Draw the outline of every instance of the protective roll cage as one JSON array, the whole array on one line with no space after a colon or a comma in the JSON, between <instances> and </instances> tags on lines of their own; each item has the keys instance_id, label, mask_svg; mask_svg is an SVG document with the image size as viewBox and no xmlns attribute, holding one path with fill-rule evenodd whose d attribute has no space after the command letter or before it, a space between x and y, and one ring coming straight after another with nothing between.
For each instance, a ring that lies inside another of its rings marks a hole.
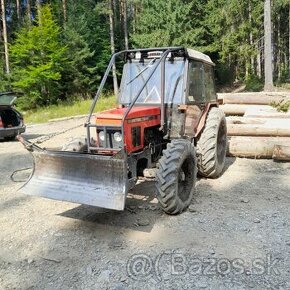
<instances>
[{"instance_id":1,"label":"protective roll cage","mask_svg":"<svg viewBox=\"0 0 290 290\"><path fill-rule=\"evenodd\" d=\"M139 97L156 70L161 63L161 124L160 131L164 131L165 119L165 107L164 103L165 93L165 61L169 53L181 51L186 55L186 49L183 47L163 47L161 48L155 48L137 49L125 50L115 53L112 55L108 66L103 77L97 92L92 103L85 125L87 129L87 152L90 153L93 151L104 150L112 150L112 148L107 148L101 147L91 146L90 135L90 128L94 127L96 129L97 125L91 123L91 118L95 109L95 107L100 96L109 74L115 62L117 57L121 55L126 55L130 53L141 52L139 53L145 52L160 51L164 51L161 55L156 64L148 76L145 80L143 85L138 92L129 105L122 119L122 124L121 131L123 143L121 148L124 149L124 124L127 117L133 107L137 101Z\"/></svg>"}]
</instances>

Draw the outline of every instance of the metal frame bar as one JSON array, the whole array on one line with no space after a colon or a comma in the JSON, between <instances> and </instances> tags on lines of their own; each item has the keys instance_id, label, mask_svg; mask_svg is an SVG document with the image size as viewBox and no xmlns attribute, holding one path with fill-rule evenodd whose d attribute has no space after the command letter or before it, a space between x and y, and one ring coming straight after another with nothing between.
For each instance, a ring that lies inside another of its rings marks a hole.
<instances>
[{"instance_id":1,"label":"metal frame bar","mask_svg":"<svg viewBox=\"0 0 290 290\"><path fill-rule=\"evenodd\" d=\"M90 154L91 150L106 150L106 148L94 147L90 147L90 127L97 127L91 124L90 121L95 108L97 102L100 96L104 86L107 80L108 76L117 57L123 54L127 54L133 52L148 52L158 50L162 50L163 52L160 58L156 64L154 68L145 81L144 84L128 107L122 119L122 125L121 132L122 130L123 147L124 150L124 124L125 120L139 97L156 70L160 63L162 63L161 72L161 125L160 130L164 130L165 114L165 107L164 103L165 93L165 61L168 54L172 52L184 49L184 47L160 47L158 48L151 48L137 49L125 50L115 53L112 55L108 66L103 77L97 92L91 105L87 119L85 123L85 127L87 128L87 139L88 151Z\"/></svg>"}]
</instances>

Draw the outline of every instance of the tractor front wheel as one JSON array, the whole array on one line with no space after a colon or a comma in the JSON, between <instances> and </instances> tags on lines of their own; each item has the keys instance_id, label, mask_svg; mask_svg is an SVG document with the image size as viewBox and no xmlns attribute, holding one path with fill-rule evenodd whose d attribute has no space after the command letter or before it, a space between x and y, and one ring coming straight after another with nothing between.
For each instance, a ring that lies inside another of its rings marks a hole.
<instances>
[{"instance_id":1,"label":"tractor front wheel","mask_svg":"<svg viewBox=\"0 0 290 290\"><path fill-rule=\"evenodd\" d=\"M188 140L180 139L178 140L174 140L167 145L167 149L163 151L163 155L159 161L159 167L156 173L156 182L157 196L161 207L167 214L177 214L183 212L190 204L192 199L195 186L197 170L196 165L196 154L193 145Z\"/></svg>"}]
</instances>

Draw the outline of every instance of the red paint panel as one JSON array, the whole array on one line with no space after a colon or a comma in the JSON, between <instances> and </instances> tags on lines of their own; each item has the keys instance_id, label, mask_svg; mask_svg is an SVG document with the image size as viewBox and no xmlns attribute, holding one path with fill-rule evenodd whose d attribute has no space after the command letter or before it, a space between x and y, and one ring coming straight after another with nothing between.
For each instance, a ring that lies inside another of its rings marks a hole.
<instances>
[{"instance_id":1,"label":"red paint panel","mask_svg":"<svg viewBox=\"0 0 290 290\"><path fill-rule=\"evenodd\" d=\"M144 149L144 132L145 128L156 126L160 125L160 108L152 106L136 106L131 109L125 121L124 128L125 146L128 153L135 152ZM117 109L112 109L96 114L96 124L99 126L122 126L121 121L128 108L115 108ZM140 146L134 147L132 144L132 128L141 126L141 142Z\"/></svg>"},{"instance_id":2,"label":"red paint panel","mask_svg":"<svg viewBox=\"0 0 290 290\"><path fill-rule=\"evenodd\" d=\"M135 152L143 149L144 147L144 132L145 128L156 126L160 125L160 114L159 116L158 114L157 119L139 122L132 123L128 123L128 121L125 122L124 131L125 136L125 140L126 148L128 153ZM141 142L140 146L134 147L132 144L132 128L135 127L141 127Z\"/></svg>"},{"instance_id":3,"label":"red paint panel","mask_svg":"<svg viewBox=\"0 0 290 290\"><path fill-rule=\"evenodd\" d=\"M127 119L135 118L140 117L151 115L156 115L160 114L160 109L159 107L147 106L136 106L132 108L127 117ZM122 119L128 108L117 108L115 109L111 109L97 114L96 117L98 119Z\"/></svg>"}]
</instances>

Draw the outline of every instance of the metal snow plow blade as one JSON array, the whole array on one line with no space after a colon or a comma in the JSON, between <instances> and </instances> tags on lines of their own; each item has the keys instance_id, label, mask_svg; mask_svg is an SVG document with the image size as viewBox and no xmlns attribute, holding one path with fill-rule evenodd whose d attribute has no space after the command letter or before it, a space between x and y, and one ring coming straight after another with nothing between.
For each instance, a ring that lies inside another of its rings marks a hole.
<instances>
[{"instance_id":1,"label":"metal snow plow blade","mask_svg":"<svg viewBox=\"0 0 290 290\"><path fill-rule=\"evenodd\" d=\"M35 149L32 154L34 158L34 170L30 178L20 191L25 194L60 200L112 209L119 210L124 210L125 201L128 188L127 173L127 161L124 153L120 159L115 157L89 154L82 154L73 152L57 151L50 151L38 148L37 151Z\"/></svg>"}]
</instances>

